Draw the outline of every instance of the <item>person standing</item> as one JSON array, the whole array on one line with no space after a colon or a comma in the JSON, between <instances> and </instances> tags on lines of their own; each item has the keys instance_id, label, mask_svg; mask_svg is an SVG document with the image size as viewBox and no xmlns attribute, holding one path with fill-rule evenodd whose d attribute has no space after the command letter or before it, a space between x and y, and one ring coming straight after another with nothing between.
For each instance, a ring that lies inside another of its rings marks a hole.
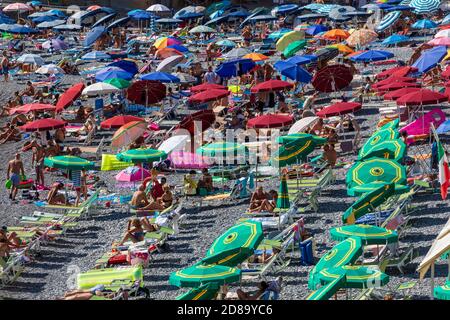
<instances>
[{"instance_id":1,"label":"person standing","mask_svg":"<svg viewBox=\"0 0 450 320\"><path fill-rule=\"evenodd\" d=\"M8 163L7 176L7 180L11 180L12 184L11 191L9 196L12 201L14 201L18 191L18 187L20 182L20 174L25 175L24 170L23 163L20 157L19 153L15 154L15 158Z\"/></svg>"},{"instance_id":2,"label":"person standing","mask_svg":"<svg viewBox=\"0 0 450 320\"><path fill-rule=\"evenodd\" d=\"M219 82L219 77L217 73L213 71L212 66L209 66L207 71L204 76L204 81L205 83L216 84Z\"/></svg>"},{"instance_id":3,"label":"person standing","mask_svg":"<svg viewBox=\"0 0 450 320\"><path fill-rule=\"evenodd\" d=\"M9 81L9 60L6 51L3 51L2 57L0 65L1 65L1 74L5 75L4 76L4 81L7 82Z\"/></svg>"},{"instance_id":4,"label":"person standing","mask_svg":"<svg viewBox=\"0 0 450 320\"><path fill-rule=\"evenodd\" d=\"M35 182L37 186L45 186L44 181L44 168L45 148L40 144L35 145L37 146L33 146L32 151L32 166L34 166L36 175L36 180Z\"/></svg>"}]
</instances>

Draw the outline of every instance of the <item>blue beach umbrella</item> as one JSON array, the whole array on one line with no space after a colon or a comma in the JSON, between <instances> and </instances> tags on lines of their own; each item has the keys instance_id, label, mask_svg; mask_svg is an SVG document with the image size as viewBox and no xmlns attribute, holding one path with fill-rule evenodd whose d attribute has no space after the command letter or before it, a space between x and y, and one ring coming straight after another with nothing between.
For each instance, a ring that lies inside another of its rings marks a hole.
<instances>
[{"instance_id":1,"label":"blue beach umbrella","mask_svg":"<svg viewBox=\"0 0 450 320\"><path fill-rule=\"evenodd\" d=\"M221 40L216 42L216 45L223 47L233 48L236 47L236 43L230 40L224 39L226 40Z\"/></svg>"},{"instance_id":2,"label":"blue beach umbrella","mask_svg":"<svg viewBox=\"0 0 450 320\"><path fill-rule=\"evenodd\" d=\"M406 5L395 5L397 6L392 6L392 7L385 10L386 12L397 11L411 11L415 9L411 7Z\"/></svg>"},{"instance_id":3,"label":"blue beach umbrella","mask_svg":"<svg viewBox=\"0 0 450 320\"><path fill-rule=\"evenodd\" d=\"M179 83L180 79L177 77L171 74L164 72L154 72L152 73L144 74L140 76L141 81L142 80L149 80L158 81L164 83Z\"/></svg>"},{"instance_id":4,"label":"blue beach umbrella","mask_svg":"<svg viewBox=\"0 0 450 320\"><path fill-rule=\"evenodd\" d=\"M68 31L81 30L83 27L79 25L75 24L64 24L60 25L53 27L54 30L63 31Z\"/></svg>"},{"instance_id":5,"label":"blue beach umbrella","mask_svg":"<svg viewBox=\"0 0 450 320\"><path fill-rule=\"evenodd\" d=\"M113 13L108 15L107 15L98 20L97 22L92 25L92 28L99 26L104 25L107 23L108 23L114 19L117 15L117 13Z\"/></svg>"},{"instance_id":6,"label":"blue beach umbrella","mask_svg":"<svg viewBox=\"0 0 450 320\"><path fill-rule=\"evenodd\" d=\"M36 29L20 25L11 25L11 27L8 31L11 33L18 34L26 34L36 33L40 32Z\"/></svg>"},{"instance_id":7,"label":"blue beach umbrella","mask_svg":"<svg viewBox=\"0 0 450 320\"><path fill-rule=\"evenodd\" d=\"M414 12L420 14L426 14L431 13L439 9L441 2L440 0L412 0L409 5L410 6L414 8Z\"/></svg>"},{"instance_id":8,"label":"blue beach umbrella","mask_svg":"<svg viewBox=\"0 0 450 320\"><path fill-rule=\"evenodd\" d=\"M31 20L35 23L47 22L56 20L60 19L58 17L50 15L44 15L46 16L42 16L34 18Z\"/></svg>"},{"instance_id":9,"label":"blue beach umbrella","mask_svg":"<svg viewBox=\"0 0 450 320\"><path fill-rule=\"evenodd\" d=\"M381 19L381 20L378 24L375 29L375 31L383 31L390 27L399 19L401 15L401 11L393 11L388 13Z\"/></svg>"},{"instance_id":10,"label":"blue beach umbrella","mask_svg":"<svg viewBox=\"0 0 450 320\"><path fill-rule=\"evenodd\" d=\"M328 31L328 27L323 25L313 25L309 27L308 27L305 32L309 35L313 36L318 34L322 32Z\"/></svg>"},{"instance_id":11,"label":"blue beach umbrella","mask_svg":"<svg viewBox=\"0 0 450 320\"><path fill-rule=\"evenodd\" d=\"M255 62L253 60L249 59L237 59L235 60L231 60L223 63L218 66L215 71L220 77L224 78L228 78L236 76L240 76L248 72L256 66Z\"/></svg>"},{"instance_id":12,"label":"blue beach umbrella","mask_svg":"<svg viewBox=\"0 0 450 320\"><path fill-rule=\"evenodd\" d=\"M274 16L270 15L258 15L249 19L249 20L254 22L261 21L273 21L278 20L278 18Z\"/></svg>"},{"instance_id":13,"label":"blue beach umbrella","mask_svg":"<svg viewBox=\"0 0 450 320\"><path fill-rule=\"evenodd\" d=\"M167 46L167 48L171 48L183 53L185 52L189 52L189 49L181 45L178 45L177 44L173 45Z\"/></svg>"},{"instance_id":14,"label":"blue beach umbrella","mask_svg":"<svg viewBox=\"0 0 450 320\"><path fill-rule=\"evenodd\" d=\"M117 20L116 20L109 25L108 25L106 29L109 30L113 28L120 27L126 25L131 19L131 17L124 17Z\"/></svg>"},{"instance_id":15,"label":"blue beach umbrella","mask_svg":"<svg viewBox=\"0 0 450 320\"><path fill-rule=\"evenodd\" d=\"M106 28L103 26L98 26L94 28L86 35L86 37L84 41L84 45L85 47L89 47L95 43L101 36L107 32Z\"/></svg>"},{"instance_id":16,"label":"blue beach umbrella","mask_svg":"<svg viewBox=\"0 0 450 320\"><path fill-rule=\"evenodd\" d=\"M96 81L102 82L109 79L116 78L127 80L131 80L133 78L133 74L130 73L120 68L116 67L107 67L97 72L95 76Z\"/></svg>"},{"instance_id":17,"label":"blue beach umbrella","mask_svg":"<svg viewBox=\"0 0 450 320\"><path fill-rule=\"evenodd\" d=\"M417 29L432 29L437 27L438 26L435 22L428 19L423 19L416 21L412 26L412 28Z\"/></svg>"},{"instance_id":18,"label":"blue beach umbrella","mask_svg":"<svg viewBox=\"0 0 450 320\"><path fill-rule=\"evenodd\" d=\"M57 9L53 9L46 12L50 15L56 16L60 18L64 18L68 16L62 11Z\"/></svg>"},{"instance_id":19,"label":"blue beach umbrella","mask_svg":"<svg viewBox=\"0 0 450 320\"><path fill-rule=\"evenodd\" d=\"M273 14L278 14L283 15L289 13L298 9L300 7L296 4L285 4L283 5L282 5L275 7L272 11Z\"/></svg>"},{"instance_id":20,"label":"blue beach umbrella","mask_svg":"<svg viewBox=\"0 0 450 320\"><path fill-rule=\"evenodd\" d=\"M284 28L281 29L276 31L275 31L269 34L268 38L271 39L276 40L280 38L287 33L292 31L292 29Z\"/></svg>"},{"instance_id":21,"label":"blue beach umbrella","mask_svg":"<svg viewBox=\"0 0 450 320\"><path fill-rule=\"evenodd\" d=\"M311 63L317 61L317 56L313 55L296 55L286 60L286 62L298 65L302 65Z\"/></svg>"},{"instance_id":22,"label":"blue beach umbrella","mask_svg":"<svg viewBox=\"0 0 450 320\"><path fill-rule=\"evenodd\" d=\"M59 25L65 24L66 22L67 21L63 20L57 19L59 20L56 20L45 22L40 23L36 25L37 28L42 29L47 29L52 28Z\"/></svg>"},{"instance_id":23,"label":"blue beach umbrella","mask_svg":"<svg viewBox=\"0 0 450 320\"><path fill-rule=\"evenodd\" d=\"M177 16L172 17L174 18L184 20L197 19L203 17L204 15L203 13L189 12L185 12L187 13L183 13Z\"/></svg>"},{"instance_id":24,"label":"blue beach umbrella","mask_svg":"<svg viewBox=\"0 0 450 320\"><path fill-rule=\"evenodd\" d=\"M279 61L274 64L275 69L276 69L284 76L295 81L304 83L308 83L312 80L312 75L307 71L298 65L294 64L284 61Z\"/></svg>"},{"instance_id":25,"label":"blue beach umbrella","mask_svg":"<svg viewBox=\"0 0 450 320\"><path fill-rule=\"evenodd\" d=\"M383 40L382 43L384 45L393 45L401 43L410 41L410 38L407 36L402 35L394 34Z\"/></svg>"},{"instance_id":26,"label":"blue beach umbrella","mask_svg":"<svg viewBox=\"0 0 450 320\"><path fill-rule=\"evenodd\" d=\"M184 21L180 19L168 18L163 18L161 19L157 19L155 22L159 24L178 24L183 22Z\"/></svg>"},{"instance_id":27,"label":"blue beach umbrella","mask_svg":"<svg viewBox=\"0 0 450 320\"><path fill-rule=\"evenodd\" d=\"M445 25L450 24L450 14L449 14L445 16L441 22L441 25Z\"/></svg>"},{"instance_id":28,"label":"blue beach umbrella","mask_svg":"<svg viewBox=\"0 0 450 320\"><path fill-rule=\"evenodd\" d=\"M111 56L105 53L106 52L96 51L92 51L86 54L81 57L82 60L92 61L103 60L111 59Z\"/></svg>"},{"instance_id":29,"label":"blue beach umbrella","mask_svg":"<svg viewBox=\"0 0 450 320\"><path fill-rule=\"evenodd\" d=\"M124 70L129 73L134 75L138 73L139 72L138 67L135 62L127 60L121 60L110 63L106 66L109 67L117 67Z\"/></svg>"},{"instance_id":30,"label":"blue beach umbrella","mask_svg":"<svg viewBox=\"0 0 450 320\"><path fill-rule=\"evenodd\" d=\"M450 120L447 120L441 124L437 129L436 131L438 134L442 134L446 133L450 131Z\"/></svg>"},{"instance_id":31,"label":"blue beach umbrella","mask_svg":"<svg viewBox=\"0 0 450 320\"><path fill-rule=\"evenodd\" d=\"M378 61L385 60L394 56L394 54L390 52L378 50L369 50L367 51L359 54L350 58L353 61L359 62L363 62Z\"/></svg>"},{"instance_id":32,"label":"blue beach umbrella","mask_svg":"<svg viewBox=\"0 0 450 320\"><path fill-rule=\"evenodd\" d=\"M447 48L444 46L437 46L433 48L425 51L424 51L420 57L414 62L412 66L418 68L418 72L424 73L435 67L438 63L440 63L447 53Z\"/></svg>"}]
</instances>

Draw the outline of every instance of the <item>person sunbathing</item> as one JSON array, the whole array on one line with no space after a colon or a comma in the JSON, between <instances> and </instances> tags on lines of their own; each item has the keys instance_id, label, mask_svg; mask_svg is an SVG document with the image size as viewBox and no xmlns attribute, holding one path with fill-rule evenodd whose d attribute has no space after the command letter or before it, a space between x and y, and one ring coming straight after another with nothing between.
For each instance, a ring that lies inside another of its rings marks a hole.
<instances>
[{"instance_id":1,"label":"person sunbathing","mask_svg":"<svg viewBox=\"0 0 450 320\"><path fill-rule=\"evenodd\" d=\"M3 144L9 141L19 141L21 140L21 136L20 132L16 127L16 126L11 124L9 129L5 132L1 134L0 135L0 144Z\"/></svg>"},{"instance_id":2,"label":"person sunbathing","mask_svg":"<svg viewBox=\"0 0 450 320\"><path fill-rule=\"evenodd\" d=\"M58 192L63 189L64 186L63 183L54 183L47 197L47 200L48 204L53 205L68 205L68 203L64 195Z\"/></svg>"},{"instance_id":3,"label":"person sunbathing","mask_svg":"<svg viewBox=\"0 0 450 320\"><path fill-rule=\"evenodd\" d=\"M14 248L18 248L22 246L22 241L17 235L15 232L10 232L8 235L8 230L6 226L3 226L0 230L0 258L5 258L9 256L10 250Z\"/></svg>"},{"instance_id":4,"label":"person sunbathing","mask_svg":"<svg viewBox=\"0 0 450 320\"><path fill-rule=\"evenodd\" d=\"M323 148L324 151L322 156L325 161L327 161L329 167L334 168L336 164L337 160L337 154L334 148L334 145L332 144L325 144Z\"/></svg>"},{"instance_id":5,"label":"person sunbathing","mask_svg":"<svg viewBox=\"0 0 450 320\"><path fill-rule=\"evenodd\" d=\"M207 190L208 192L212 192L214 189L212 177L207 168L203 168L205 169L202 169L202 176L198 182L197 187L199 188L197 189L203 188Z\"/></svg>"},{"instance_id":6,"label":"person sunbathing","mask_svg":"<svg viewBox=\"0 0 450 320\"><path fill-rule=\"evenodd\" d=\"M130 204L133 209L146 211L147 210L164 210L164 206L159 203L161 202L155 201L149 202L149 201L146 194L145 193L145 187L144 185L140 185L139 189L134 193Z\"/></svg>"},{"instance_id":7,"label":"person sunbathing","mask_svg":"<svg viewBox=\"0 0 450 320\"><path fill-rule=\"evenodd\" d=\"M164 208L168 208L173 204L174 198L169 185L165 184L164 186L163 184L163 191L164 191L163 195L159 198L157 200Z\"/></svg>"},{"instance_id":8,"label":"person sunbathing","mask_svg":"<svg viewBox=\"0 0 450 320\"><path fill-rule=\"evenodd\" d=\"M263 203L264 202L268 200L267 194L264 191L262 186L260 186L252 195L250 202L250 212L259 211L261 211L261 207Z\"/></svg>"},{"instance_id":9,"label":"person sunbathing","mask_svg":"<svg viewBox=\"0 0 450 320\"><path fill-rule=\"evenodd\" d=\"M35 94L35 90L31 82L32 81L27 81L25 90L21 93L21 96L26 96L33 97Z\"/></svg>"},{"instance_id":10,"label":"person sunbathing","mask_svg":"<svg viewBox=\"0 0 450 320\"><path fill-rule=\"evenodd\" d=\"M99 285L87 290L76 290L65 293L63 297L56 300L90 300L93 296L97 296L104 297L108 299L111 299L115 297L117 293L109 290L105 290L105 289L104 285Z\"/></svg>"},{"instance_id":11,"label":"person sunbathing","mask_svg":"<svg viewBox=\"0 0 450 320\"><path fill-rule=\"evenodd\" d=\"M145 232L141 221L138 217L128 221L127 230L123 238L118 244L120 246L124 244L127 240L131 240L134 243L139 242L144 240Z\"/></svg>"},{"instance_id":12,"label":"person sunbathing","mask_svg":"<svg viewBox=\"0 0 450 320\"><path fill-rule=\"evenodd\" d=\"M263 281L261 281L258 285L258 290L257 290L253 292L244 292L243 290L239 289L238 288L236 292L239 300L258 300L264 293L268 288L269 287L267 282Z\"/></svg>"},{"instance_id":13,"label":"person sunbathing","mask_svg":"<svg viewBox=\"0 0 450 320\"><path fill-rule=\"evenodd\" d=\"M274 190L270 190L268 194L264 193L265 194L265 198L261 201L259 206L249 210L252 212L273 212L276 207L277 197L278 199L278 193Z\"/></svg>"}]
</instances>

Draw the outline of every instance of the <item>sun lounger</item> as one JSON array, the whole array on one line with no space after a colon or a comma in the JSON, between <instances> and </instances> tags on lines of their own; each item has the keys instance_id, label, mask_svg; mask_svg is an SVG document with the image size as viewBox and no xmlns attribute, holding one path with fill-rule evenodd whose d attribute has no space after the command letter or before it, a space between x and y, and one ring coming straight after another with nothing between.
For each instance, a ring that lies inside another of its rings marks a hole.
<instances>
[{"instance_id":1,"label":"sun lounger","mask_svg":"<svg viewBox=\"0 0 450 320\"><path fill-rule=\"evenodd\" d=\"M57 209L62 210L66 213L64 214L69 216L72 215L84 214L89 215L91 214L96 204L99 194L100 191L96 191L85 201L78 206L77 207L73 206L55 205L44 204L43 206L39 205L40 208L53 209Z\"/></svg>"},{"instance_id":2,"label":"sun lounger","mask_svg":"<svg viewBox=\"0 0 450 320\"><path fill-rule=\"evenodd\" d=\"M392 268L394 267L398 269L400 273L404 274L404 272L403 268L410 262L415 259L415 251L413 246L409 246L398 258L390 258L388 259L387 268Z\"/></svg>"},{"instance_id":3,"label":"sun lounger","mask_svg":"<svg viewBox=\"0 0 450 320\"><path fill-rule=\"evenodd\" d=\"M97 285L104 285L106 289L116 291L122 287L126 287L131 288L138 282L141 287L143 284L143 276L141 267L119 267L117 268L100 269L90 270L90 271L78 274L77 279L77 285L78 289L90 289Z\"/></svg>"}]
</instances>

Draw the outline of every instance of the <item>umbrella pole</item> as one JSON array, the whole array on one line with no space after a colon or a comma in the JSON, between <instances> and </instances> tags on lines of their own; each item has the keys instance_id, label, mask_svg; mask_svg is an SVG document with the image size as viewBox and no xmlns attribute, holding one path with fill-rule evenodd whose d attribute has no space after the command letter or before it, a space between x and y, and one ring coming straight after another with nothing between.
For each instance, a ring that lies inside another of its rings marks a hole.
<instances>
[{"instance_id":1,"label":"umbrella pole","mask_svg":"<svg viewBox=\"0 0 450 320\"><path fill-rule=\"evenodd\" d=\"M430 296L431 300L434 300L434 279L435 271L435 267L434 260L431 265L431 290L430 294L431 294Z\"/></svg>"}]
</instances>

